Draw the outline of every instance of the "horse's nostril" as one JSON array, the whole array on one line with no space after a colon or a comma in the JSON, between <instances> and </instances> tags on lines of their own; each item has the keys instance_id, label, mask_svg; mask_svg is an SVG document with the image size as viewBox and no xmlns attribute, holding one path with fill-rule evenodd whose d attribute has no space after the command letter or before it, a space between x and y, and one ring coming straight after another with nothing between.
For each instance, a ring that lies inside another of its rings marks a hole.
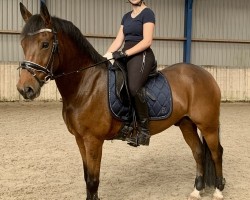
<instances>
[{"instance_id":1,"label":"horse's nostril","mask_svg":"<svg viewBox=\"0 0 250 200\"><path fill-rule=\"evenodd\" d=\"M35 95L34 89L33 88L28 86L29 87L26 87L22 89L19 88L18 90L22 96L26 99L33 99Z\"/></svg>"},{"instance_id":2,"label":"horse's nostril","mask_svg":"<svg viewBox=\"0 0 250 200\"><path fill-rule=\"evenodd\" d=\"M29 94L33 94L34 92L33 88L31 87L25 87L24 92L24 93Z\"/></svg>"}]
</instances>

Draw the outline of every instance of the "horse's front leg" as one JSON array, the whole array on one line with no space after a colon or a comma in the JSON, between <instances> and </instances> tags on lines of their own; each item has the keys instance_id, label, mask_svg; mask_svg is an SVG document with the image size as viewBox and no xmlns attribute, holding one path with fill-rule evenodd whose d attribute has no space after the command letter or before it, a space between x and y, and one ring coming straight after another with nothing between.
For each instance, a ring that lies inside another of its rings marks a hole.
<instances>
[{"instance_id":1,"label":"horse's front leg","mask_svg":"<svg viewBox=\"0 0 250 200\"><path fill-rule=\"evenodd\" d=\"M84 176L86 184L86 186L87 200L99 200L98 195L99 178L100 172L100 168L102 153L103 140L99 140L93 137L89 137L84 139L79 135L76 136L76 141L78 145L81 155L83 162L84 172Z\"/></svg>"}]
</instances>

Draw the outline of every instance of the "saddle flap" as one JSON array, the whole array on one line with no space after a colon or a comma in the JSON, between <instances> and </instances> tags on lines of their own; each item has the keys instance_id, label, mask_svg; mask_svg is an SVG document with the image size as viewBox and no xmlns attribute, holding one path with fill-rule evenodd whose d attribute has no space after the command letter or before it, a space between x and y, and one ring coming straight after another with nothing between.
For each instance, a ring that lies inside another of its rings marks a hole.
<instances>
[{"instance_id":1,"label":"saddle flap","mask_svg":"<svg viewBox=\"0 0 250 200\"><path fill-rule=\"evenodd\" d=\"M124 105L129 106L130 106L130 96L127 83L127 73L125 69L125 63L124 63L121 61L115 61L114 65L115 77L115 86L116 94L117 96Z\"/></svg>"}]
</instances>

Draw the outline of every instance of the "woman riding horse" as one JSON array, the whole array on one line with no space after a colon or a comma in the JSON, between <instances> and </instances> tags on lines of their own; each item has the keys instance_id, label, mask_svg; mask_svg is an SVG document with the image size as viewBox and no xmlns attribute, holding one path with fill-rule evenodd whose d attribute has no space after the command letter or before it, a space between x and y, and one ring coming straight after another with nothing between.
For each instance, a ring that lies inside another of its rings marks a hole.
<instances>
[{"instance_id":1,"label":"woman riding horse","mask_svg":"<svg viewBox=\"0 0 250 200\"><path fill-rule=\"evenodd\" d=\"M25 58L20 67L22 68L17 86L18 90L25 99L33 99L39 96L42 86L51 79L55 79L56 84L62 97L63 104L63 108L62 112L65 123L70 133L74 135L81 154L84 170L84 176L86 184L86 188L87 200L98 200L98 191L102 153L102 149L104 141L114 139L117 135L122 126L122 122L112 116L109 108L108 99L107 84L108 64L105 60L92 46L81 33L79 29L70 22L56 17L51 17L47 9L46 5L42 2L40 15L32 15L20 2L20 8L22 16L26 23L21 33L22 39L21 44L24 52ZM194 191L190 194L189 199L200 199L200 191L204 189L205 185L215 185L214 199L219 200L223 199L222 193L225 183L223 176L222 163L222 159L223 149L220 143L219 136L219 125L220 103L221 97L219 88L216 82L210 73L200 67L189 64L180 63L169 67L161 71L168 81L171 87L173 102L172 114L168 118L156 121L149 121L149 128L151 135L159 133L173 125L179 126L185 140L191 149L196 163L196 174ZM199 129L204 140L200 140L197 129Z\"/></svg>"}]
</instances>

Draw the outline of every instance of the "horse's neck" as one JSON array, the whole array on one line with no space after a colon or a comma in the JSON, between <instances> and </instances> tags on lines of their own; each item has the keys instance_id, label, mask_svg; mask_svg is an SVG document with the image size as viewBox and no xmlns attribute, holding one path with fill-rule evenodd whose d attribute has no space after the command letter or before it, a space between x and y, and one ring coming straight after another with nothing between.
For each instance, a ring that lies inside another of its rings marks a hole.
<instances>
[{"instance_id":1,"label":"horse's neck","mask_svg":"<svg viewBox=\"0 0 250 200\"><path fill-rule=\"evenodd\" d=\"M104 79L108 76L105 76L105 68L100 66L95 67L84 70L83 71L62 77L57 80L56 81L57 86L61 95L64 100L72 101L72 99L76 100L85 98L91 94L89 93L95 91L95 88L99 87L97 83L100 79ZM61 65L59 68L60 73L67 73L79 70L80 68L84 68L94 64L102 60L101 56L94 50L90 43L86 40L85 47L80 50L75 43L75 42L65 35L59 34L60 41L65 41L61 45L60 61ZM93 54L96 55L97 58L93 58ZM83 52L90 50L92 52Z\"/></svg>"},{"instance_id":2,"label":"horse's neck","mask_svg":"<svg viewBox=\"0 0 250 200\"><path fill-rule=\"evenodd\" d=\"M59 91L64 101L69 102L79 102L79 101L83 103L87 101L90 97L93 98L97 92L104 92L106 86L107 80L107 71L102 65L87 69L77 73L73 73L72 75L68 75L64 77L59 78L56 82Z\"/></svg>"}]
</instances>

